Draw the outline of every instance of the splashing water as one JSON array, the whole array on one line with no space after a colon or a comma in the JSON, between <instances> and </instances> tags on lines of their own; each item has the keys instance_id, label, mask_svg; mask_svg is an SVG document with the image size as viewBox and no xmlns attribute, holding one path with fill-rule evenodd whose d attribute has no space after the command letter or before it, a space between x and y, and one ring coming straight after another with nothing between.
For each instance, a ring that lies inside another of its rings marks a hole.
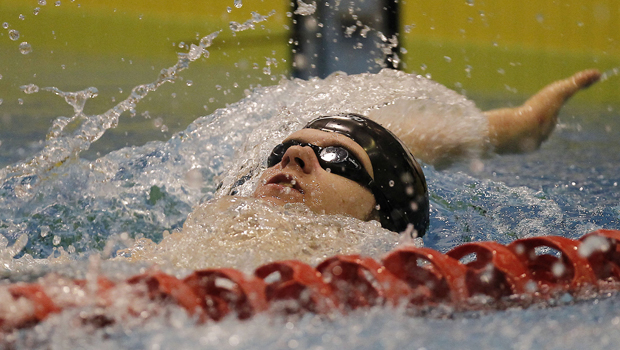
<instances>
[{"instance_id":1,"label":"splashing water","mask_svg":"<svg viewBox=\"0 0 620 350\"><path fill-rule=\"evenodd\" d=\"M299 15L306 16L314 14L316 11L317 5L315 1L312 1L312 3L306 3L302 0L297 0L297 8L294 13Z\"/></svg>"},{"instance_id":2,"label":"splashing water","mask_svg":"<svg viewBox=\"0 0 620 350\"><path fill-rule=\"evenodd\" d=\"M51 270L75 278L92 278L97 275L126 276L137 273L153 261L182 277L185 268L235 265L247 271L270 258L283 259L282 246L291 247L291 256L314 262L327 255L357 251L376 257L400 242L399 238L370 222L312 214L300 207L273 208L254 200L238 198L251 194L268 154L275 144L316 116L352 111L379 119L382 115L413 116L420 123L430 123L438 130L423 136L411 129L410 136L470 138L470 160L487 156L476 146L485 142L486 120L471 101L423 77L387 70L378 74L340 75L306 81L284 79L274 86L257 89L245 99L199 119L166 142L152 142L141 147L124 148L90 162L78 155L118 123L121 113L135 109L148 93L173 80L192 62L207 55L216 32L179 55L175 66L162 70L156 82L135 87L127 98L102 115L85 115L84 105L99 92L94 87L73 93L32 84L22 87L25 93L53 92L73 107L73 116L56 119L40 154L0 171L0 261L8 278L31 280ZM76 321L96 312L89 309L71 310L52 317L32 330L19 333L15 348L67 347L79 343L85 348L150 348L214 346L219 348L330 347L348 348L447 347L457 343L466 348L533 348L547 345L543 332L557 335L557 347L575 348L593 344L617 344L619 319L613 310L618 310L616 297L587 305L579 304L553 309L514 310L473 318L456 314L452 320L409 317L404 311L378 308L330 320L308 314L296 320L274 319L263 314L245 323L230 318L221 323L199 326L184 312L175 308L148 319L123 320L120 313L116 323L100 330ZM494 240L506 243L516 238L562 233L573 238L600 226L618 226L617 171L600 166L581 174L560 161L550 164L536 155L484 160L482 171L495 168L489 178L458 168L446 171L424 166L431 196L431 227L423 243L442 252L466 241ZM543 154L560 157L575 136L570 121L559 129L559 136ZM249 29L266 18L258 15L243 24L230 24L233 31ZM581 254L606 249L599 242L589 241ZM606 150L614 150L612 133L607 141ZM517 173L527 182L511 184ZM541 176L550 172L567 178ZM239 197L225 196L234 190ZM113 259L100 262L99 256Z\"/></svg>"},{"instance_id":3,"label":"splashing water","mask_svg":"<svg viewBox=\"0 0 620 350\"><path fill-rule=\"evenodd\" d=\"M613 76L618 76L620 73L620 67L615 67L611 69L604 72L603 73L601 76L601 81L604 81L612 77Z\"/></svg>"},{"instance_id":4,"label":"splashing water","mask_svg":"<svg viewBox=\"0 0 620 350\"><path fill-rule=\"evenodd\" d=\"M381 229L377 221L365 222L344 216L318 215L311 212L307 207L299 205L273 206L256 199L233 197L223 197L217 200L207 202L194 209L185 223L182 231L173 233L165 237L159 245L147 239L140 239L135 246L119 253L120 257L125 257L132 261L148 261L192 270L216 267L232 267L251 274L255 268L266 263L279 260L296 259L315 265L328 257L338 254L362 254L376 257L394 248L399 241L399 235L393 232Z\"/></svg>"},{"instance_id":5,"label":"splashing water","mask_svg":"<svg viewBox=\"0 0 620 350\"><path fill-rule=\"evenodd\" d=\"M471 144L480 144L485 135L486 119L470 101L438 84L421 77L384 69L380 74L345 75L336 73L324 80L283 80L276 86L259 89L248 98L196 121L165 143L154 142L144 146L122 149L92 162L70 157L70 152L80 152L92 139L86 137L73 123L84 117L82 109L86 100L97 94L94 90L69 94L51 89L74 104L75 118L59 118L52 129L46 148L33 160L5 169L0 203L9 213L3 219L2 234L11 240L25 233L30 237L26 252L38 258L47 257L61 247L81 253L104 248L113 250L133 245L114 238L124 234L131 238L146 238L159 243L165 230L179 230L197 202L221 198L231 192L248 197L253 191L268 154L275 144L316 116L346 112L374 115L416 116L421 123L431 119L438 129L453 130L449 135L463 133L458 138L471 137ZM523 187L514 188L491 180L479 180L461 173L439 171L431 167L424 167L431 193L431 229L424 243L444 251L463 241L492 239L506 244L515 238L554 233L567 227L575 228L574 237L597 227L571 214L559 199L563 192L546 193ZM41 237L42 227L47 227L61 238L58 246L50 244L52 235ZM97 119L99 128L112 126L106 119ZM484 155L472 147L472 158ZM368 227L379 238L384 232ZM391 129L399 127L396 116ZM266 208L254 207L257 212L266 212ZM73 145L73 151L62 150ZM178 259L191 259L191 254ZM380 255L383 249L371 253Z\"/></svg>"},{"instance_id":6,"label":"splashing water","mask_svg":"<svg viewBox=\"0 0 620 350\"><path fill-rule=\"evenodd\" d=\"M267 16L259 15L261 14L252 11L252 18L243 23L242 24L234 21L231 21L229 26L233 33L250 29L254 29L256 23L262 22L266 20L271 16L275 14L275 11L271 11Z\"/></svg>"},{"instance_id":7,"label":"splashing water","mask_svg":"<svg viewBox=\"0 0 620 350\"><path fill-rule=\"evenodd\" d=\"M90 88L77 92L64 92L54 87L43 88L43 90L50 91L64 98L66 102L74 108L74 116L70 118L61 117L56 120L53 125L44 149L29 161L3 169L0 173L0 177L11 181L18 182L25 177L29 178L28 185L17 189L21 196L27 195L25 189L33 188L36 183L36 177L42 172L49 171L55 166L64 162L72 156L76 156L81 152L88 149L91 143L100 138L107 129L115 127L121 114L126 111L134 110L137 104L150 92L154 91L164 83L176 81L179 73L187 68L190 62L195 61L203 55L208 55L207 49L220 32L215 32L201 39L199 45L192 44L188 53L179 53L177 62L174 66L161 70L158 79L152 83L139 85L133 88L130 95L111 109L101 115L87 116L82 112L87 99L96 97L98 92L96 88ZM39 89L31 83L22 89L27 93L35 93ZM72 129L66 127L71 124L75 129L69 136L64 134Z\"/></svg>"},{"instance_id":8,"label":"splashing water","mask_svg":"<svg viewBox=\"0 0 620 350\"><path fill-rule=\"evenodd\" d=\"M128 232L130 237L143 237L156 241L161 240L163 231L179 229L191 209L201 199L220 198L234 189L240 196L248 196L253 190L267 154L276 143L315 116L349 111L366 114L393 104L398 99L412 111L436 109L463 119L456 129L469 125L478 125L477 129L484 130L484 119L472 103L440 85L419 77L387 70L378 75L366 74L351 76L336 74L325 80L284 80L277 86L260 89L252 96L230 107L198 120L166 143L153 143L140 147L119 150L90 163L76 157L109 127L114 126L123 110L133 107L146 92L156 88L157 84L136 86L129 98L104 114L94 117L84 116L83 109L85 102L98 94L95 88L76 93L66 93L54 88L43 88L65 98L74 108L74 118L58 118L53 126L44 149L31 160L4 169L1 205L12 213L3 218L5 228L3 233L8 239L27 232L29 241L26 252L39 258L58 253L58 248L73 249L78 253L119 243L112 238ZM61 241L50 245L52 235L41 236L41 227L49 227ZM370 229L377 235L384 235L381 229ZM25 90L36 90L32 85Z\"/></svg>"}]
</instances>

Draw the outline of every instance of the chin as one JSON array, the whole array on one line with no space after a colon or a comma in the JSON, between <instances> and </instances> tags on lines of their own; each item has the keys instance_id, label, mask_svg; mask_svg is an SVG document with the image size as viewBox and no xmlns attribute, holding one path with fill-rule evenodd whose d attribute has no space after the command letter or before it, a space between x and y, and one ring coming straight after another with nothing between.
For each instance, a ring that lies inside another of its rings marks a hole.
<instances>
[{"instance_id":1,"label":"chin","mask_svg":"<svg viewBox=\"0 0 620 350\"><path fill-rule=\"evenodd\" d=\"M261 199L266 201L275 205L282 206L288 203L305 203L304 199L298 194L287 194L280 191L276 191L268 189L263 189L259 188L253 195L254 198Z\"/></svg>"}]
</instances>

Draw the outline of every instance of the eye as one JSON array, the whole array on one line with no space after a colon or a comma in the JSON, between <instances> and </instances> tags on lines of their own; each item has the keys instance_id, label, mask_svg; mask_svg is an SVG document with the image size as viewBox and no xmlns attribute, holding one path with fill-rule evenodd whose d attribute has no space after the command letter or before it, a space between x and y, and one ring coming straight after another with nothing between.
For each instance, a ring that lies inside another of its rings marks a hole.
<instances>
[{"instance_id":1,"label":"eye","mask_svg":"<svg viewBox=\"0 0 620 350\"><path fill-rule=\"evenodd\" d=\"M320 158L324 161L331 163L341 163L347 160L349 156L349 152L345 148L338 146L330 146L321 150L320 154Z\"/></svg>"},{"instance_id":2,"label":"eye","mask_svg":"<svg viewBox=\"0 0 620 350\"><path fill-rule=\"evenodd\" d=\"M289 145L283 144L278 144L272 151L269 157L268 158L268 167L271 167L275 165L281 161L283 156L286 152L286 150L290 147L290 143Z\"/></svg>"}]
</instances>

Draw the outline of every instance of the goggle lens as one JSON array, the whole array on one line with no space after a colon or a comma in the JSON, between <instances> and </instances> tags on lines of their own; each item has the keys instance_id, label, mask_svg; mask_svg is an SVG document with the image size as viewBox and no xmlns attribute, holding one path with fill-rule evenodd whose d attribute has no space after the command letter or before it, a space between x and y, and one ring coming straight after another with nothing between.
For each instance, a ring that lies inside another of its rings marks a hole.
<instances>
[{"instance_id":1,"label":"goggle lens","mask_svg":"<svg viewBox=\"0 0 620 350\"><path fill-rule=\"evenodd\" d=\"M327 171L344 177L359 183L367 188L373 180L364 168L361 163L349 150L342 146L334 146L322 147L311 144L292 140L278 145L273 149L268 159L268 167L271 167L281 162L284 155L291 146L311 147L316 155L322 168Z\"/></svg>"}]
</instances>

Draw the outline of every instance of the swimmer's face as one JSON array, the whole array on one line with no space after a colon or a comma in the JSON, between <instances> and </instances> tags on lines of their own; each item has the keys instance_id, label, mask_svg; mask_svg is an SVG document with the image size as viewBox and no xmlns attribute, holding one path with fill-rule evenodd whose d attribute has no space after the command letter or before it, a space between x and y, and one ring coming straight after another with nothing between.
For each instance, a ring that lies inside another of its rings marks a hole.
<instances>
[{"instance_id":1,"label":"swimmer's face","mask_svg":"<svg viewBox=\"0 0 620 350\"><path fill-rule=\"evenodd\" d=\"M261 198L277 205L283 205L287 203L303 203L316 213L327 214L343 214L363 220L368 220L375 206L375 200L371 191L358 183L343 176L332 173L322 168L312 147L295 145L288 148L279 163L265 170L253 195L257 198ZM303 129L290 135L283 142L294 140L322 147L335 146L342 146L358 159L372 178L373 172L369 157L360 145L344 135L312 129Z\"/></svg>"}]
</instances>

